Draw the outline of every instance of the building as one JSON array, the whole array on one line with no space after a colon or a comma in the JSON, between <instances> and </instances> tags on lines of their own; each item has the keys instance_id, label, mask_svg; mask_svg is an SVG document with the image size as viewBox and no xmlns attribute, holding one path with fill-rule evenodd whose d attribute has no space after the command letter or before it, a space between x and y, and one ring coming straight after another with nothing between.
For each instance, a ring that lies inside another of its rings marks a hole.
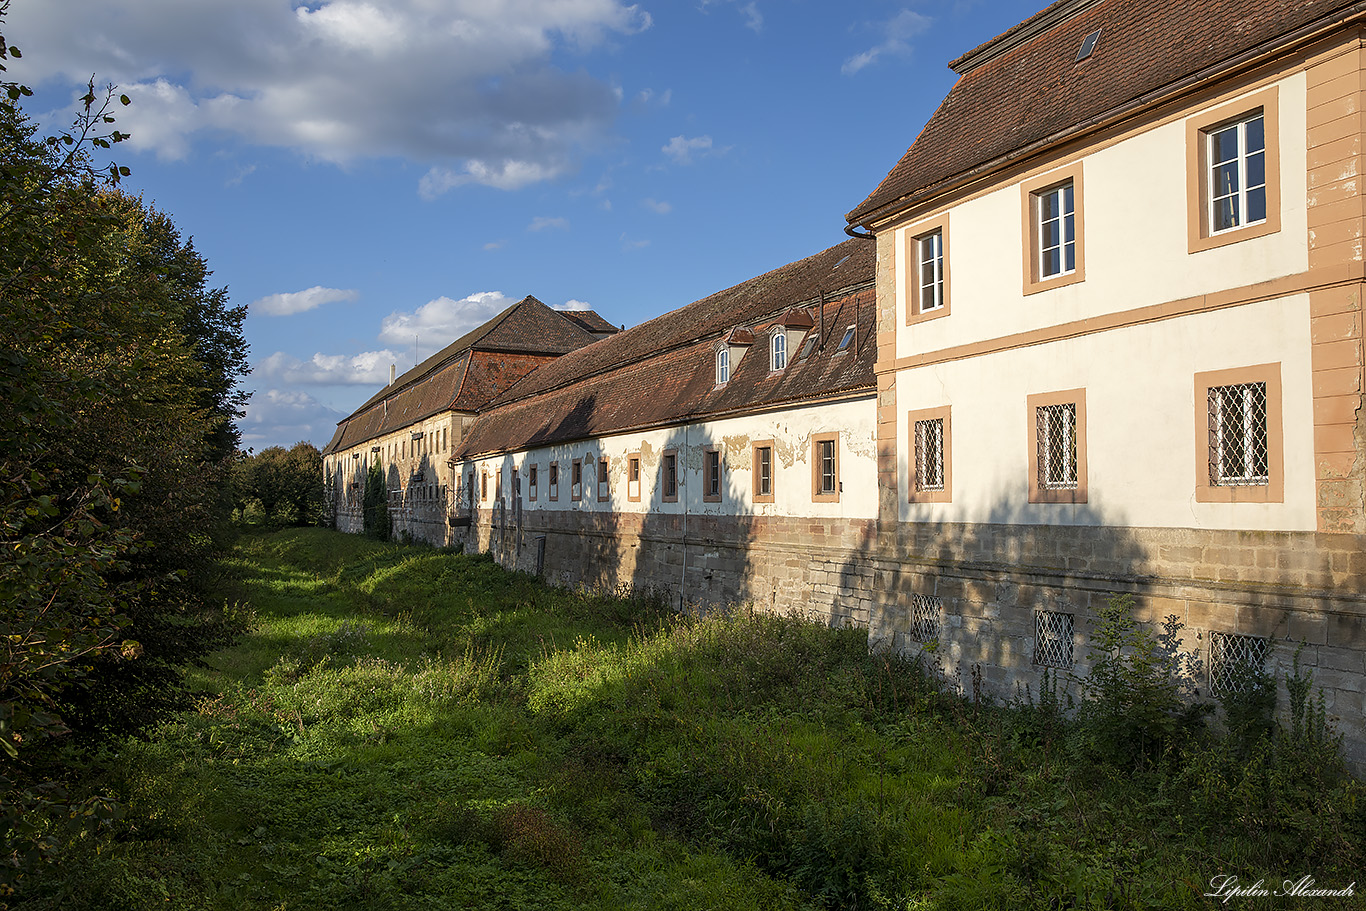
<instances>
[{"instance_id":1,"label":"building","mask_svg":"<svg viewBox=\"0 0 1366 911\"><path fill-rule=\"evenodd\" d=\"M1363 129L1366 5L1336 0L1063 0L951 63L960 78L904 157L846 220L852 240L601 340L526 351L512 383L461 400L454 385L392 420L373 412L439 370L431 361L344 422L326 453L340 491L373 452L399 482L431 467L402 446L430 420L451 420L450 443L420 456L441 462L437 519L411 526L420 537L493 552L501 562L566 584L657 589L687 603L742 602L867 625L875 642L928 659L952 682L971 678L999 696L1037 688L1043 673L1083 674L1097 607L1116 593L1133 597L1139 616L1155 624L1174 614L1186 627L1182 648L1201 662L1201 692L1229 692L1247 684L1247 669L1284 672L1296 658L1316 675L1358 767L1366 764L1366 420L1363 416ZM434 360L456 362L465 339ZM390 511L413 500L411 481Z\"/></svg>"},{"instance_id":2,"label":"building","mask_svg":"<svg viewBox=\"0 0 1366 911\"><path fill-rule=\"evenodd\" d=\"M613 328L592 311L569 313L554 310L529 296L395 379L354 413L339 423L335 434L323 450L324 477L331 489L339 529L346 531L362 531L362 496L367 472L373 463L383 467L394 531L407 531L421 539L443 541L448 532L450 492L449 454L458 447L477 411L528 373L562 355L611 334Z\"/></svg>"},{"instance_id":3,"label":"building","mask_svg":"<svg viewBox=\"0 0 1366 911\"><path fill-rule=\"evenodd\" d=\"M1184 646L1202 659L1204 691L1236 690L1250 667L1284 672L1298 649L1346 731L1356 762L1366 757L1362 694L1366 673L1366 510L1363 505L1362 289L1363 6L1336 0L1211 0L1199 3L1063 0L950 64L961 77L914 143L873 193L847 216L850 232L874 234L878 250L879 539L868 559L885 575L871 630L906 651L933 640L948 669L975 667L998 693L1037 681L1041 667L1086 672L1084 646L1098 602L1116 592L1130 593L1151 622L1173 614L1187 625Z\"/></svg>"}]
</instances>

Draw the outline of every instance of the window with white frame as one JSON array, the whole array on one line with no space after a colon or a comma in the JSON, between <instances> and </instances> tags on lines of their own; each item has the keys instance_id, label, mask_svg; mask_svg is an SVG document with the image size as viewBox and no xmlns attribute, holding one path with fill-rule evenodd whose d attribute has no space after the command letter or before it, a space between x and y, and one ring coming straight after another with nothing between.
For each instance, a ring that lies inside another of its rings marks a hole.
<instances>
[{"instance_id":1,"label":"window with white frame","mask_svg":"<svg viewBox=\"0 0 1366 911\"><path fill-rule=\"evenodd\" d=\"M785 369L787 360L786 343L786 333L780 329L772 334L770 345L770 371L778 371Z\"/></svg>"},{"instance_id":2,"label":"window with white frame","mask_svg":"<svg viewBox=\"0 0 1366 911\"><path fill-rule=\"evenodd\" d=\"M919 293L917 299L919 313L925 313L940 309L944 304L944 246L943 229L919 237L916 242L919 264Z\"/></svg>"},{"instance_id":3,"label":"window with white frame","mask_svg":"<svg viewBox=\"0 0 1366 911\"><path fill-rule=\"evenodd\" d=\"M1073 648L1074 617L1070 614L1046 610L1035 610L1036 633L1033 663L1038 666L1065 669L1070 669L1073 665L1074 657Z\"/></svg>"},{"instance_id":4,"label":"window with white frame","mask_svg":"<svg viewBox=\"0 0 1366 911\"><path fill-rule=\"evenodd\" d=\"M716 358L716 384L721 385L727 383L729 379L730 369L730 356L728 348L723 347L717 351Z\"/></svg>"},{"instance_id":5,"label":"window with white frame","mask_svg":"<svg viewBox=\"0 0 1366 911\"><path fill-rule=\"evenodd\" d=\"M1267 424L1267 387L1265 382L1250 382L1209 388L1207 399L1209 419L1209 460L1210 482L1211 486L1252 486L1267 485L1269 480L1269 454Z\"/></svg>"},{"instance_id":6,"label":"window with white frame","mask_svg":"<svg viewBox=\"0 0 1366 911\"><path fill-rule=\"evenodd\" d=\"M1036 193L1036 233L1038 248L1038 275L1041 280L1071 273L1076 270L1076 222L1074 184L1070 180L1064 183Z\"/></svg>"},{"instance_id":7,"label":"window with white frame","mask_svg":"<svg viewBox=\"0 0 1366 911\"><path fill-rule=\"evenodd\" d=\"M1267 217L1267 180L1265 123L1262 111L1253 115L1206 132L1209 199L1208 223L1213 234L1265 221Z\"/></svg>"}]
</instances>

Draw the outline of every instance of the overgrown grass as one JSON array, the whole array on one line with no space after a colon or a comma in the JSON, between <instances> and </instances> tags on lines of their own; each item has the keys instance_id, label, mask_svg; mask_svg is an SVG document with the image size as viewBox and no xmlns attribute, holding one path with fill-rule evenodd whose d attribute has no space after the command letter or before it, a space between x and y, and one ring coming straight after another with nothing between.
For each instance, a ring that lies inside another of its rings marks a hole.
<instances>
[{"instance_id":1,"label":"overgrown grass","mask_svg":"<svg viewBox=\"0 0 1366 911\"><path fill-rule=\"evenodd\" d=\"M86 786L119 797L125 817L67 846L62 864L23 886L16 907L77 909L744 908L1233 908L1205 895L1212 877L1233 874L1244 884L1313 875L1320 886L1345 887L1360 875L1364 830L1361 788L1329 769L1296 777L1295 757L1269 741L1238 757L1201 735L1162 747L1145 739L1143 763L1125 765L1095 754L1095 737L1045 704L1010 709L972 704L938 694L912 665L868 653L866 634L767 615L683 619L656 605L554 590L475 558L304 529L243 537L234 562L257 618L252 633L195 673L199 705L143 739L127 740L83 761ZM1356 899L1276 899L1275 907L1348 907Z\"/></svg>"}]
</instances>

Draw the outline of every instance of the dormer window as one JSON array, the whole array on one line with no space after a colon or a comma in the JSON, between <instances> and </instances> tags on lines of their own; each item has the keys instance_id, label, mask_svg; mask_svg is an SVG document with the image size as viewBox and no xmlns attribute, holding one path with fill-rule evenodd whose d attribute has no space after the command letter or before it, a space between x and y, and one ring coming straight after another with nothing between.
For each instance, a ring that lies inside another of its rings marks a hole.
<instances>
[{"instance_id":1,"label":"dormer window","mask_svg":"<svg viewBox=\"0 0 1366 911\"><path fill-rule=\"evenodd\" d=\"M730 353L728 348L723 347L717 351L716 358L716 384L722 385L728 382L730 373Z\"/></svg>"},{"instance_id":2,"label":"dormer window","mask_svg":"<svg viewBox=\"0 0 1366 911\"><path fill-rule=\"evenodd\" d=\"M844 352L848 349L855 336L856 326L849 326L846 329L837 349L837 354Z\"/></svg>"},{"instance_id":3,"label":"dormer window","mask_svg":"<svg viewBox=\"0 0 1366 911\"><path fill-rule=\"evenodd\" d=\"M786 336L784 332L780 330L772 335L770 347L770 371L779 371L785 369L787 361L787 351Z\"/></svg>"}]
</instances>

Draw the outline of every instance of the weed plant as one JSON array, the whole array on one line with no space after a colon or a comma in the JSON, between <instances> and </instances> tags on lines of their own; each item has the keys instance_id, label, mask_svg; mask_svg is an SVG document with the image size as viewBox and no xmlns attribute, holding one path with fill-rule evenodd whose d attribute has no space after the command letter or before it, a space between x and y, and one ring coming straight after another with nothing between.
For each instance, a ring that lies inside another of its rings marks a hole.
<instances>
[{"instance_id":1,"label":"weed plant","mask_svg":"<svg viewBox=\"0 0 1366 911\"><path fill-rule=\"evenodd\" d=\"M1190 669L1175 652L1176 627L1151 635L1132 623L1128 603L1112 603L1092 650L1099 674L1069 706L1066 681L1046 675L1010 706L945 695L917 665L869 650L866 633L745 610L696 618L672 613L657 599L552 590L487 559L309 529L243 536L235 561L258 619L251 633L196 672L198 706L146 736L125 738L98 755L69 755L74 781L122 803L124 816L62 843L62 861L9 900L21 909L410 909L451 908L754 909L1231 908L1203 895L1215 875L1236 875L1244 884L1313 875L1320 886L1345 887L1359 876L1365 832L1361 786L1346 774L1322 699L1298 664L1286 681L1291 700L1284 725L1274 715L1244 742L1221 739L1186 699ZM1361 907L1359 899L1290 899L1274 907Z\"/></svg>"}]
</instances>

